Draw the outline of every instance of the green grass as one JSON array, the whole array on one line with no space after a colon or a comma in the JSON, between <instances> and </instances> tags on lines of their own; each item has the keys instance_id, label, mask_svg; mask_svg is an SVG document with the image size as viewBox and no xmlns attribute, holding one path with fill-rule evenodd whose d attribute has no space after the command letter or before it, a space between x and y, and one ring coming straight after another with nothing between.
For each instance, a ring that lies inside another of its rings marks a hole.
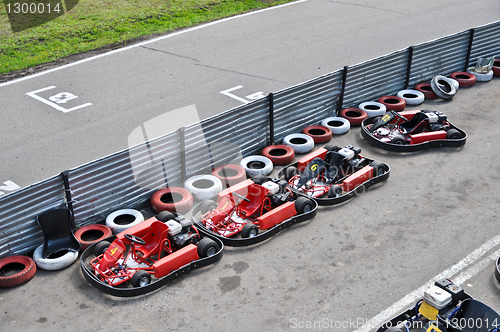
<instances>
[{"instance_id":1,"label":"green grass","mask_svg":"<svg viewBox=\"0 0 500 332\"><path fill-rule=\"evenodd\" d=\"M4 0L0 0L0 74L6 73L47 63L78 53L92 50L111 45L125 45L128 40L139 37L154 34L163 34L181 28L188 27L249 11L292 1L293 0L238 0L234 1L218 0L82 0L71 10L64 15L39 26L22 31L14 33L9 23Z\"/></svg>"}]
</instances>

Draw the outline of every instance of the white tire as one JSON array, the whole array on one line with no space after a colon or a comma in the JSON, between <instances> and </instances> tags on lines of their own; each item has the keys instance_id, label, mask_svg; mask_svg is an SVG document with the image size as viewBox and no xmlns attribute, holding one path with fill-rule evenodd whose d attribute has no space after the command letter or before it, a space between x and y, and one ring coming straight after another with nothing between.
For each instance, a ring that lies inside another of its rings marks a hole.
<instances>
[{"instance_id":1,"label":"white tire","mask_svg":"<svg viewBox=\"0 0 500 332\"><path fill-rule=\"evenodd\" d=\"M440 98L447 100L449 100L453 98L457 91L451 79L441 75L437 75L431 80L430 85L431 83L431 88L436 95Z\"/></svg>"},{"instance_id":2,"label":"white tire","mask_svg":"<svg viewBox=\"0 0 500 332\"><path fill-rule=\"evenodd\" d=\"M485 82L490 81L493 77L493 71L491 70L487 73L486 74L482 74L474 72L473 69L475 67L469 67L467 70L467 72L471 73L476 76L476 81Z\"/></svg>"},{"instance_id":3,"label":"white tire","mask_svg":"<svg viewBox=\"0 0 500 332\"><path fill-rule=\"evenodd\" d=\"M69 250L63 255L59 257L55 258L42 258L43 244L34 251L33 258L38 268L51 271L58 270L65 268L73 264L77 260L78 256L78 251Z\"/></svg>"},{"instance_id":4,"label":"white tire","mask_svg":"<svg viewBox=\"0 0 500 332\"><path fill-rule=\"evenodd\" d=\"M424 94L417 90L407 89L405 90L400 90L397 94L398 97L405 99L407 105L413 106L415 105L419 105L423 103L425 98Z\"/></svg>"},{"instance_id":5,"label":"white tire","mask_svg":"<svg viewBox=\"0 0 500 332\"><path fill-rule=\"evenodd\" d=\"M455 90L459 91L458 90L460 85L458 81L450 77L447 78L451 81L451 82L455 88Z\"/></svg>"},{"instance_id":6,"label":"white tire","mask_svg":"<svg viewBox=\"0 0 500 332\"><path fill-rule=\"evenodd\" d=\"M336 135L343 134L348 132L350 128L350 122L346 118L340 117L328 117L330 118L325 118L320 124L328 128L332 131L332 134Z\"/></svg>"},{"instance_id":7,"label":"white tire","mask_svg":"<svg viewBox=\"0 0 500 332\"><path fill-rule=\"evenodd\" d=\"M144 217L141 212L133 209L122 209L113 212L107 216L105 224L112 230L113 234L121 233L123 231L144 221ZM124 219L126 221L131 220L131 222L123 224L120 222Z\"/></svg>"},{"instance_id":8,"label":"white tire","mask_svg":"<svg viewBox=\"0 0 500 332\"><path fill-rule=\"evenodd\" d=\"M358 108L363 110L367 113L368 117L369 118L377 116L384 115L385 114L387 110L385 105L381 103L377 102L370 101L368 102L364 102L359 105Z\"/></svg>"},{"instance_id":9,"label":"white tire","mask_svg":"<svg viewBox=\"0 0 500 332\"><path fill-rule=\"evenodd\" d=\"M189 190L193 195L193 196L199 200L204 200L214 196L219 193L222 189L222 183L220 179L215 176L211 175L196 175L187 179L184 184L185 189Z\"/></svg>"},{"instance_id":10,"label":"white tire","mask_svg":"<svg viewBox=\"0 0 500 332\"><path fill-rule=\"evenodd\" d=\"M300 133L292 134L286 136L283 140L283 144L288 146L292 148L295 153L302 154L307 153L313 150L314 146L314 141L312 137L308 135Z\"/></svg>"},{"instance_id":11,"label":"white tire","mask_svg":"<svg viewBox=\"0 0 500 332\"><path fill-rule=\"evenodd\" d=\"M273 165L272 161L268 158L264 156L256 155L252 155L241 159L240 166L244 168L248 177L250 178L254 177L258 175L267 175L271 173L273 169ZM265 165L261 168L256 168L252 167L252 163L256 163L259 165Z\"/></svg>"}]
</instances>

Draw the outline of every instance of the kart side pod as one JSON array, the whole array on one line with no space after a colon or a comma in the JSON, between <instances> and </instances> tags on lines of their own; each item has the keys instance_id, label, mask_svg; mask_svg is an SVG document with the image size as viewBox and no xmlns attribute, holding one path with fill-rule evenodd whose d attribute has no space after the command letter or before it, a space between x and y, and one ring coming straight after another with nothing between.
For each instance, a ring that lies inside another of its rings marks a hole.
<instances>
[{"instance_id":1,"label":"kart side pod","mask_svg":"<svg viewBox=\"0 0 500 332\"><path fill-rule=\"evenodd\" d=\"M442 140L446 139L446 135L447 135L446 131L440 130L438 131L421 133L413 135L410 135L411 140L410 141L411 145L415 144L419 144L425 142L435 140Z\"/></svg>"},{"instance_id":2,"label":"kart side pod","mask_svg":"<svg viewBox=\"0 0 500 332\"><path fill-rule=\"evenodd\" d=\"M373 178L373 167L368 165L367 165L344 180L343 185L343 189L345 192L349 192L355 189L357 186L370 179Z\"/></svg>"},{"instance_id":3,"label":"kart side pod","mask_svg":"<svg viewBox=\"0 0 500 332\"><path fill-rule=\"evenodd\" d=\"M280 206L258 217L257 219L259 223L259 229L265 230L273 227L284 220L286 220L297 214L295 207L295 202L286 202Z\"/></svg>"},{"instance_id":4,"label":"kart side pod","mask_svg":"<svg viewBox=\"0 0 500 332\"><path fill-rule=\"evenodd\" d=\"M155 277L159 278L170 273L172 271L176 270L185 265L191 262L199 259L197 251L197 245L190 244L162 258L156 262L152 265Z\"/></svg>"}]
</instances>

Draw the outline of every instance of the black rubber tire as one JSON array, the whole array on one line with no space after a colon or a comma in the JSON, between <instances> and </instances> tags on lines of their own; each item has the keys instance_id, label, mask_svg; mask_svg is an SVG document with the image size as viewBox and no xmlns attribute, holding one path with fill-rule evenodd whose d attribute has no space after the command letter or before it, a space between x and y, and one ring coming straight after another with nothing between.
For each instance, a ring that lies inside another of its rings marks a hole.
<instances>
[{"instance_id":1,"label":"black rubber tire","mask_svg":"<svg viewBox=\"0 0 500 332\"><path fill-rule=\"evenodd\" d=\"M285 173L285 181L287 181L287 182L297 174L298 174L297 168L293 166L289 166L291 167L286 168Z\"/></svg>"},{"instance_id":2,"label":"black rubber tire","mask_svg":"<svg viewBox=\"0 0 500 332\"><path fill-rule=\"evenodd\" d=\"M333 151L336 152L340 150L340 147L338 146L333 142L330 142L324 146L325 149L329 151Z\"/></svg>"},{"instance_id":3,"label":"black rubber tire","mask_svg":"<svg viewBox=\"0 0 500 332\"><path fill-rule=\"evenodd\" d=\"M8 276L4 276L0 275L0 288L10 288L14 287L19 286L26 283L32 279L35 275L37 268L34 260L29 257L25 256L10 256L0 260L0 271L10 271L9 267L14 270L18 267L23 266L22 270L14 274Z\"/></svg>"},{"instance_id":4,"label":"black rubber tire","mask_svg":"<svg viewBox=\"0 0 500 332\"><path fill-rule=\"evenodd\" d=\"M405 144L405 140L401 137L397 136L391 139L391 144L399 145L403 145Z\"/></svg>"},{"instance_id":5,"label":"black rubber tire","mask_svg":"<svg viewBox=\"0 0 500 332\"><path fill-rule=\"evenodd\" d=\"M143 287L151 283L151 274L144 270L137 270L131 279L131 284L134 288Z\"/></svg>"},{"instance_id":6,"label":"black rubber tire","mask_svg":"<svg viewBox=\"0 0 500 332\"><path fill-rule=\"evenodd\" d=\"M309 199L305 197L299 197L295 202L295 208L297 212L297 214L303 214L308 212L312 210L314 205L313 204L312 200Z\"/></svg>"},{"instance_id":7,"label":"black rubber tire","mask_svg":"<svg viewBox=\"0 0 500 332\"><path fill-rule=\"evenodd\" d=\"M220 249L216 242L211 239L207 237L206 237L202 239L197 243L197 248L198 256L201 258L210 257L216 254Z\"/></svg>"},{"instance_id":8,"label":"black rubber tire","mask_svg":"<svg viewBox=\"0 0 500 332\"><path fill-rule=\"evenodd\" d=\"M105 252L111 244L107 241L102 241L98 243L97 243L93 249L94 254L96 257L99 256Z\"/></svg>"},{"instance_id":9,"label":"black rubber tire","mask_svg":"<svg viewBox=\"0 0 500 332\"><path fill-rule=\"evenodd\" d=\"M201 204L200 208L200 212L203 214L205 214L210 211L216 208L217 207L217 203L214 201L210 199L205 199Z\"/></svg>"},{"instance_id":10,"label":"black rubber tire","mask_svg":"<svg viewBox=\"0 0 500 332\"><path fill-rule=\"evenodd\" d=\"M373 176L375 177L384 174L386 170L384 163L377 161L372 161L369 165L373 167Z\"/></svg>"},{"instance_id":11,"label":"black rubber tire","mask_svg":"<svg viewBox=\"0 0 500 332\"><path fill-rule=\"evenodd\" d=\"M251 180L256 184L260 185L265 182L267 181L267 177L263 175L257 175L251 178Z\"/></svg>"},{"instance_id":12,"label":"black rubber tire","mask_svg":"<svg viewBox=\"0 0 500 332\"><path fill-rule=\"evenodd\" d=\"M462 138L462 134L456 129L450 129L447 131L446 138L447 139L460 139Z\"/></svg>"},{"instance_id":13,"label":"black rubber tire","mask_svg":"<svg viewBox=\"0 0 500 332\"><path fill-rule=\"evenodd\" d=\"M258 233L258 228L255 224L251 223L248 223L244 225L240 234L242 238L246 238L255 237Z\"/></svg>"},{"instance_id":14,"label":"black rubber tire","mask_svg":"<svg viewBox=\"0 0 500 332\"><path fill-rule=\"evenodd\" d=\"M338 185L333 185L329 188L328 193L328 198L335 198L341 196L343 191L342 188Z\"/></svg>"},{"instance_id":15,"label":"black rubber tire","mask_svg":"<svg viewBox=\"0 0 500 332\"><path fill-rule=\"evenodd\" d=\"M168 211L162 211L156 215L156 219L157 219L162 222L166 222L169 220L175 219L175 215L172 213Z\"/></svg>"}]
</instances>

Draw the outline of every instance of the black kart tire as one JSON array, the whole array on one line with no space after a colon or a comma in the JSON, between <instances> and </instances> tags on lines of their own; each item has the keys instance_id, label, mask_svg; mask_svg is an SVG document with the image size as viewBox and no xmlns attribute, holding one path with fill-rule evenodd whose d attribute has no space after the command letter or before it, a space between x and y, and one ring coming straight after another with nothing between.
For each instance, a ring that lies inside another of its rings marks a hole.
<instances>
[{"instance_id":1,"label":"black kart tire","mask_svg":"<svg viewBox=\"0 0 500 332\"><path fill-rule=\"evenodd\" d=\"M207 237L205 237L198 242L197 247L198 256L201 258L210 257L216 254L220 249L215 241Z\"/></svg>"},{"instance_id":2,"label":"black kart tire","mask_svg":"<svg viewBox=\"0 0 500 332\"><path fill-rule=\"evenodd\" d=\"M309 198L303 197L299 197L295 202L295 208L298 214L303 214L309 212L313 209L313 202Z\"/></svg>"},{"instance_id":3,"label":"black kart tire","mask_svg":"<svg viewBox=\"0 0 500 332\"><path fill-rule=\"evenodd\" d=\"M94 254L96 257L99 256L105 252L111 244L107 241L102 241L98 243L97 243L93 249Z\"/></svg>"},{"instance_id":4,"label":"black kart tire","mask_svg":"<svg viewBox=\"0 0 500 332\"><path fill-rule=\"evenodd\" d=\"M216 208L217 207L217 203L214 201L210 199L209 199L202 201L200 208L200 212L203 214L205 214L210 211Z\"/></svg>"},{"instance_id":5,"label":"black kart tire","mask_svg":"<svg viewBox=\"0 0 500 332\"><path fill-rule=\"evenodd\" d=\"M329 151L333 151L336 152L340 150L340 147L335 144L334 142L331 142L327 144L324 146L324 150L325 149Z\"/></svg>"},{"instance_id":6,"label":"black kart tire","mask_svg":"<svg viewBox=\"0 0 500 332\"><path fill-rule=\"evenodd\" d=\"M454 139L452 140L460 139L462 138L462 134L456 129L450 129L447 131L446 138L447 139Z\"/></svg>"},{"instance_id":7,"label":"black kart tire","mask_svg":"<svg viewBox=\"0 0 500 332\"><path fill-rule=\"evenodd\" d=\"M172 219L175 219L175 215L169 211L162 211L156 215L156 219L157 219L162 222L166 222Z\"/></svg>"},{"instance_id":8,"label":"black kart tire","mask_svg":"<svg viewBox=\"0 0 500 332\"><path fill-rule=\"evenodd\" d=\"M374 177L379 176L385 173L386 169L384 163L377 161L372 161L369 165L373 167L373 175Z\"/></svg>"},{"instance_id":9,"label":"black kart tire","mask_svg":"<svg viewBox=\"0 0 500 332\"><path fill-rule=\"evenodd\" d=\"M328 193L328 198L335 198L341 196L343 191L342 188L338 185L333 185L329 188Z\"/></svg>"},{"instance_id":10,"label":"black kart tire","mask_svg":"<svg viewBox=\"0 0 500 332\"><path fill-rule=\"evenodd\" d=\"M258 233L258 227L254 224L252 223L248 223L244 225L240 234L242 238L248 238L255 237Z\"/></svg>"},{"instance_id":11,"label":"black kart tire","mask_svg":"<svg viewBox=\"0 0 500 332\"><path fill-rule=\"evenodd\" d=\"M144 270L137 270L131 279L131 284L134 288L143 287L151 283L151 274Z\"/></svg>"},{"instance_id":12,"label":"black kart tire","mask_svg":"<svg viewBox=\"0 0 500 332\"><path fill-rule=\"evenodd\" d=\"M297 174L298 174L297 168L293 166L289 166L291 167L286 168L285 173L285 181L287 181L287 182Z\"/></svg>"},{"instance_id":13,"label":"black kart tire","mask_svg":"<svg viewBox=\"0 0 500 332\"><path fill-rule=\"evenodd\" d=\"M406 143L404 139L404 138L398 136L391 139L391 144L400 145L404 145Z\"/></svg>"}]
</instances>

